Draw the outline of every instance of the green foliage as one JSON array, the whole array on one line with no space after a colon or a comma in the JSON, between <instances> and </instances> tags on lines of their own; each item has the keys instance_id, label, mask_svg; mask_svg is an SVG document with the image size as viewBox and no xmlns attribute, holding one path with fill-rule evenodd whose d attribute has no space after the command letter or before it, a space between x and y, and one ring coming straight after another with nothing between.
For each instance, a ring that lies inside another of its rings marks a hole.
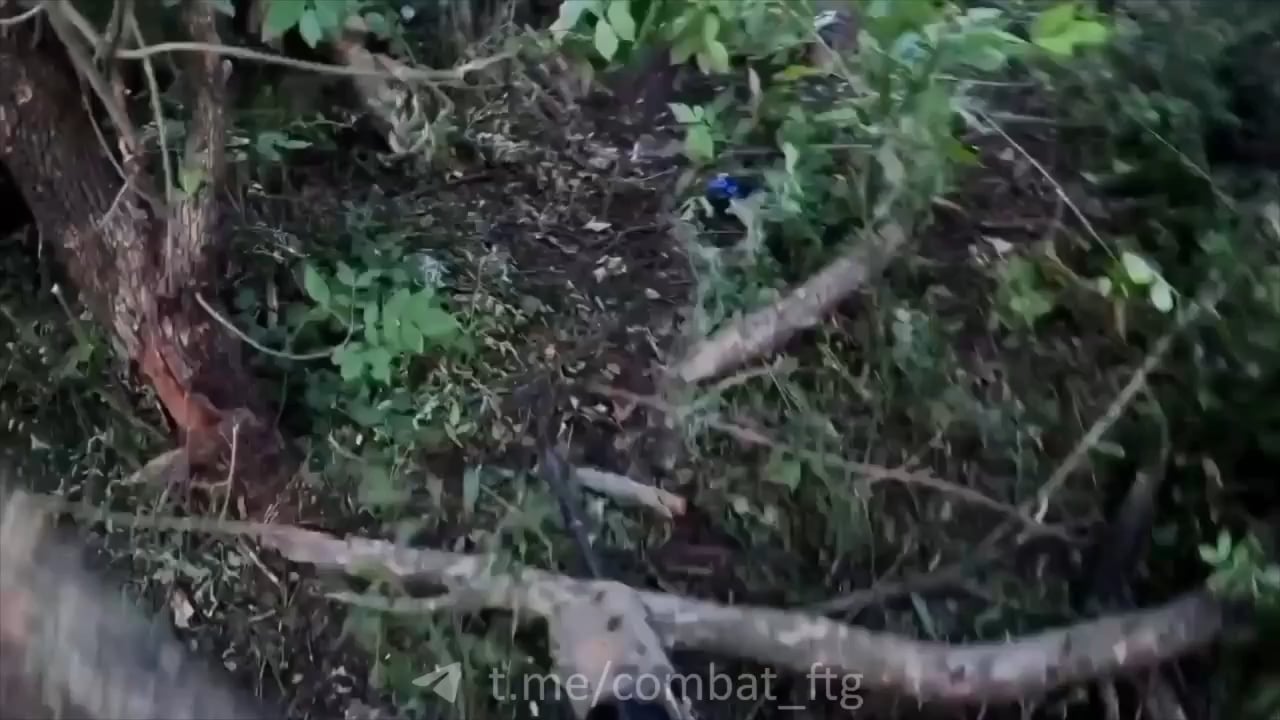
<instances>
[{"instance_id":1,"label":"green foliage","mask_svg":"<svg viewBox=\"0 0 1280 720\"><path fill-rule=\"evenodd\" d=\"M269 40L277 38L296 28L305 42L314 49L321 41L340 36L346 17L358 14L369 3L364 0L269 0L266 5L262 26L262 40Z\"/></svg>"},{"instance_id":2,"label":"green foliage","mask_svg":"<svg viewBox=\"0 0 1280 720\"><path fill-rule=\"evenodd\" d=\"M996 303L997 315L1005 325L1013 329L1029 329L1042 317L1052 311L1055 305L1054 293L1041 276L1040 271L1032 261L1020 256L1015 256L1008 259L999 269Z\"/></svg>"},{"instance_id":3,"label":"green foliage","mask_svg":"<svg viewBox=\"0 0 1280 720\"><path fill-rule=\"evenodd\" d=\"M407 273L396 273L375 267L356 269L344 261L337 261L335 276L328 277L312 263L305 266L303 285L315 308L342 325L349 339L334 351L332 358L345 381L354 382L366 378L385 385L391 384L396 368L414 357L447 344L461 330L457 320L441 307L435 288L428 286L415 290L410 287L416 283L405 282Z\"/></svg>"},{"instance_id":4,"label":"green foliage","mask_svg":"<svg viewBox=\"0 0 1280 720\"><path fill-rule=\"evenodd\" d=\"M1252 536L1236 541L1225 529L1219 535L1215 544L1200 545L1200 557L1215 570L1209 580L1210 587L1215 591L1232 598L1252 601L1274 612L1280 611L1280 564L1272 560L1268 564L1268 558L1257 538Z\"/></svg>"},{"instance_id":5,"label":"green foliage","mask_svg":"<svg viewBox=\"0 0 1280 720\"><path fill-rule=\"evenodd\" d=\"M1083 13L1080 4L1073 2L1062 2L1043 11L1036 16L1031 25L1030 38L1034 44L1056 55L1071 56L1077 47L1103 44L1108 38L1108 29L1104 24Z\"/></svg>"}]
</instances>

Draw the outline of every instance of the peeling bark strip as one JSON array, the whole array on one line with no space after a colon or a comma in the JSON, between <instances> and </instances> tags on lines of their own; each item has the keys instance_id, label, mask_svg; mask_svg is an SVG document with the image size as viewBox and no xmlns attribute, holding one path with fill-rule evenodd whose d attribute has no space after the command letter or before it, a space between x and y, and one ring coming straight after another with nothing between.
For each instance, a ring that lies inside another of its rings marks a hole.
<instances>
[{"instance_id":1,"label":"peeling bark strip","mask_svg":"<svg viewBox=\"0 0 1280 720\"><path fill-rule=\"evenodd\" d=\"M633 591L648 612L648 622L667 646L716 653L780 667L802 674L812 672L859 676L863 688L886 690L923 700L973 703L1021 700L1082 681L1148 668L1207 647L1217 639L1225 626L1225 606L1206 592L1194 592L1152 609L1104 618L1004 642L961 645L919 641L852 626L821 617L762 607L730 606L657 592ZM376 566L404 580L428 581L448 588L445 597L370 601L362 596L342 595L346 601L397 612L418 613L439 610L470 612L486 609L505 609L554 619L564 607L618 585L526 569L516 575L491 572L497 558L403 547L364 538L337 539L321 533L293 528L268 528L261 531L263 542L293 561L352 572Z\"/></svg>"},{"instance_id":2,"label":"peeling bark strip","mask_svg":"<svg viewBox=\"0 0 1280 720\"><path fill-rule=\"evenodd\" d=\"M254 516L268 516L292 464L283 439L266 418L274 417L241 359L238 339L222 330L193 299L200 290L209 298L217 281L216 192L222 175L225 138L224 77L219 59L210 53L191 54L185 80L193 85L192 114L184 163L197 163L203 180L197 192L174 200L171 210L143 174L130 169L127 185L105 153L76 79L59 46L47 37L37 43L26 25L0 30L0 161L10 170L37 222L43 241L54 247L95 318L112 333L119 351L149 381L177 429L193 466L211 468L226 462L233 437L239 444L237 475L248 474L254 479L237 487L247 492L246 506ZM211 4L191 1L184 12L187 30L197 41L217 43Z\"/></svg>"}]
</instances>

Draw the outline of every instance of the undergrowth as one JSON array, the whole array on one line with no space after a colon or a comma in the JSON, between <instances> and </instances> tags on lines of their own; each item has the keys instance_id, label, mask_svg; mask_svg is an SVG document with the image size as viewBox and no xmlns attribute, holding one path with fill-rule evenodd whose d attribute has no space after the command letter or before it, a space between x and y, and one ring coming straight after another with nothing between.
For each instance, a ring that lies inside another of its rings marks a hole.
<instances>
[{"instance_id":1,"label":"undergrowth","mask_svg":"<svg viewBox=\"0 0 1280 720\"><path fill-rule=\"evenodd\" d=\"M1081 543L988 543L990 533L1036 502L1043 486L1140 372L1143 388L1113 416L1045 508L1047 519L1076 533L1104 527L1137 473L1165 477L1146 559L1131 579L1139 597L1156 601L1211 575L1214 588L1255 598L1265 614L1278 604L1275 467L1280 444L1280 214L1275 162L1260 161L1280 131L1259 92L1280 108L1280 85L1267 77L1235 80L1280 31L1280 12L1232 2L1167 7L1135 2L1130 19L1069 2L860 2L853 40L813 23L819 8L793 2L566 0L547 30L517 29L515 4L427 11L416 23L384 3L271 0L266 35L296 31L312 47L335 35L352 12L406 55L509 45L536 56L556 46L578 76L594 78L656 50L697 70L690 92L669 102L664 123L684 154L672 183L692 274L686 334L698 338L763 305L891 224L914 239L883 274L810 333L676 408L685 456L666 482L692 496L702 527L673 527L591 503L587 511L621 578L726 600L812 608L864 625L941 641L994 640L1068 622L1090 612L1079 588L1093 561ZM526 467L529 417L506 402L542 359L557 323L509 260L476 241L492 207L452 208L416 193L350 192L349 187L425 183L386 157L336 172L322 160L349 143L359 124L264 91L236 113L231 158L242 189L228 324L251 344L252 362L282 395L280 423L303 445L311 493L343 529L464 551L496 551L512 564L573 570L580 562L550 490ZM27 254L6 253L0 305L8 364L0 383L8 443L69 479L50 489L70 497L158 512L173 498L127 479L164 445L166 426L140 391L118 389L109 345ZM507 618L397 617L351 608L332 632L333 647L359 648L363 662L318 664L333 677L338 666L410 717L515 717L536 711L495 703L492 674L545 670L546 647ZM112 528L112 549L138 567L136 585L173 607L210 607L243 593L279 617L273 630L212 629L222 647L236 644L286 696L296 690L287 639L306 623L295 576L267 600L240 572L256 558L248 548L131 528ZM1274 718L1280 687L1275 661L1233 657L1213 679L1193 684L1237 717ZM463 662L464 691L448 705L413 682L433 666ZM478 120L491 97L432 116L426 126L453 142ZM278 209L309 172L338 174L304 208ZM664 547L729 559L693 569L663 564ZM725 200L702 191L719 172L758 192ZM370 591L417 593L371 576ZM1071 693L1052 702L1082 712L1087 699ZM446 31L451 40L433 49L424 39ZM770 439L750 447L734 429ZM815 65L814 47L836 52Z\"/></svg>"}]
</instances>

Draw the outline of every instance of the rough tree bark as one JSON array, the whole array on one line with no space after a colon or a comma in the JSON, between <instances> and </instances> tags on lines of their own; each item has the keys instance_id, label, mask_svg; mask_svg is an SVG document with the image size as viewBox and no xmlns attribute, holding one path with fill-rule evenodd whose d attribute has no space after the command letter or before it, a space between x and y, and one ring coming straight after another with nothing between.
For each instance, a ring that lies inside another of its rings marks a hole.
<instances>
[{"instance_id":1,"label":"rough tree bark","mask_svg":"<svg viewBox=\"0 0 1280 720\"><path fill-rule=\"evenodd\" d=\"M201 162L203 181L198 190L167 203L141 168L142 158L122 154L123 177L107 153L66 50L46 30L41 36L31 22L0 29L0 162L9 169L36 221L43 241L55 249L86 305L116 340L118 351L154 389L187 452L192 470L233 472L247 511L254 517L287 519L291 503L281 502L294 465L293 456L271 419L273 415L242 360L238 340L220 327L195 301L197 293L216 304L220 249L216 196L223 169L225 76L219 58L212 54L190 54L183 81L193 89L184 162ZM185 26L195 41L218 42L211 5L192 1L185 7ZM10 0L0 0L1 14L11 15L22 8ZM226 466L234 455L236 468Z\"/></svg>"}]
</instances>

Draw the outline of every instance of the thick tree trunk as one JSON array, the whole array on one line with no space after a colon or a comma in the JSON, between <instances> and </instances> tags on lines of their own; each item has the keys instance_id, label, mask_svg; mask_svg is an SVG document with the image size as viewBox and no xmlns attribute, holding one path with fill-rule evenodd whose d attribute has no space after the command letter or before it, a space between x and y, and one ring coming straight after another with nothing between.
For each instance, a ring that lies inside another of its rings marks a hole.
<instances>
[{"instance_id":1,"label":"thick tree trunk","mask_svg":"<svg viewBox=\"0 0 1280 720\"><path fill-rule=\"evenodd\" d=\"M186 81L195 87L185 159L200 158L205 179L199 191L175 200L171 211L133 158L122 159L128 183L110 160L66 54L47 33L38 43L29 23L0 30L0 162L8 168L35 218L43 241L56 249L87 306L117 341L117 349L150 383L175 426L193 468L220 473L233 472L250 515L271 518L288 509L278 505L293 464L285 442L275 428L267 399L260 393L242 361L238 340L223 330L195 300L197 293L214 304L218 266L215 192L222 174L225 127L222 98L225 80L217 57L193 53ZM209 4L192 2L186 23L194 39L217 42ZM234 455L236 468L226 465Z\"/></svg>"}]
</instances>

